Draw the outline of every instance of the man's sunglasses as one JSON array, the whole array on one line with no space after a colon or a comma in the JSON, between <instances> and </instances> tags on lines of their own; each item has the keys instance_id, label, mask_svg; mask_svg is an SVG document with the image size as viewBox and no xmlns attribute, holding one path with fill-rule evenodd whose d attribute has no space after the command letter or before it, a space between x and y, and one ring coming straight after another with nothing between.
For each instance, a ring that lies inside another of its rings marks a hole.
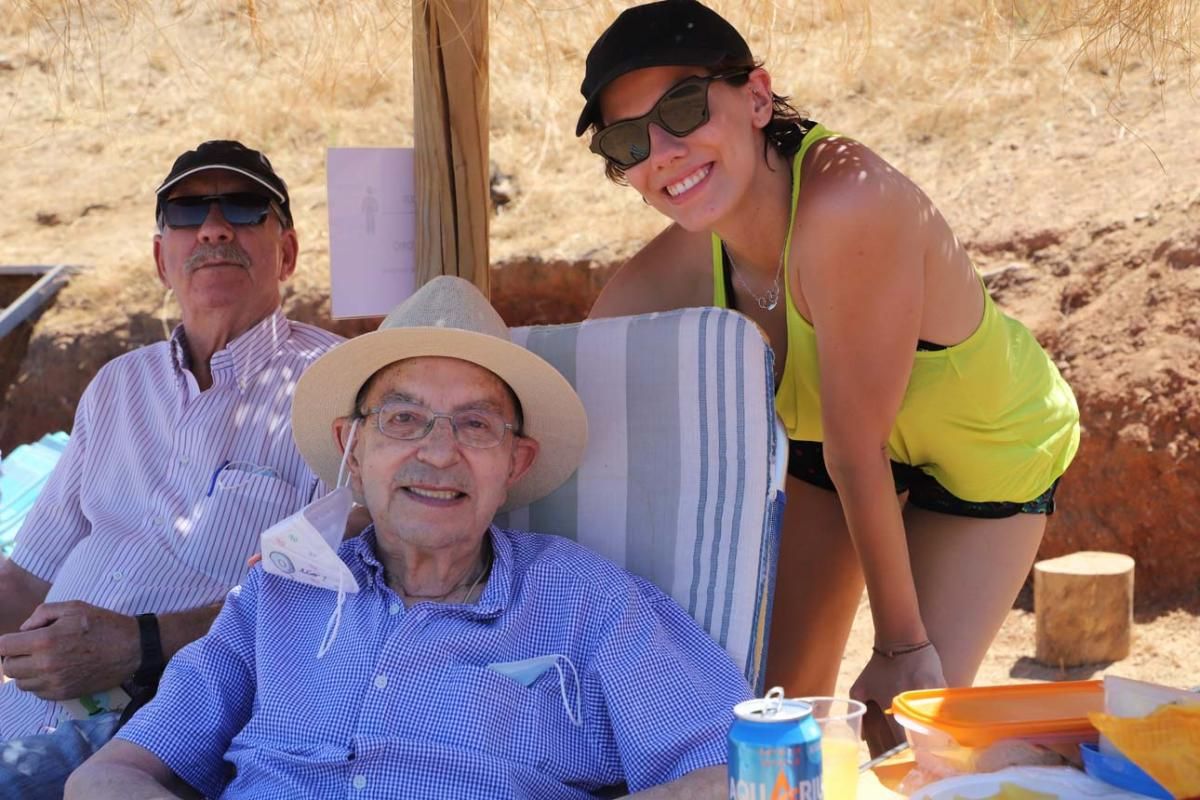
<instances>
[{"instance_id":1,"label":"man's sunglasses","mask_svg":"<svg viewBox=\"0 0 1200 800\"><path fill-rule=\"evenodd\" d=\"M596 132L591 140L590 149L625 170L646 159L650 154L650 135L649 126L652 122L676 137L685 137L709 121L708 88L713 81L730 79L749 74L748 68L707 76L694 76L683 80L667 90L647 113L639 117L618 121Z\"/></svg>"},{"instance_id":2,"label":"man's sunglasses","mask_svg":"<svg viewBox=\"0 0 1200 800\"><path fill-rule=\"evenodd\" d=\"M261 224L265 220L274 202L267 196L251 192L238 192L228 194L197 196L184 196L169 198L163 202L163 213L166 224L173 228L190 228L202 226L207 217L213 203L217 204L224 219L232 225L240 226Z\"/></svg>"}]
</instances>

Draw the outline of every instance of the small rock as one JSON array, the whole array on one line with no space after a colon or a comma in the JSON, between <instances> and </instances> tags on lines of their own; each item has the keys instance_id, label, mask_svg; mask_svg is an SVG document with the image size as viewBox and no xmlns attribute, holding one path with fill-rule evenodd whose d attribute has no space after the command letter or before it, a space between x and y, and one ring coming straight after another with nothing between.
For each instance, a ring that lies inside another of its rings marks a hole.
<instances>
[{"instance_id":1,"label":"small rock","mask_svg":"<svg viewBox=\"0 0 1200 800\"><path fill-rule=\"evenodd\" d=\"M40 225L50 227L56 226L61 224L61 220L58 214L53 212L38 211L35 216L35 221Z\"/></svg>"},{"instance_id":2,"label":"small rock","mask_svg":"<svg viewBox=\"0 0 1200 800\"><path fill-rule=\"evenodd\" d=\"M1093 240L1117 231L1123 230L1127 227L1124 222L1118 220L1097 228L1091 231L1090 235Z\"/></svg>"},{"instance_id":3,"label":"small rock","mask_svg":"<svg viewBox=\"0 0 1200 800\"><path fill-rule=\"evenodd\" d=\"M12 58L6 54L0 54L0 71L14 71L16 68L16 64Z\"/></svg>"},{"instance_id":4,"label":"small rock","mask_svg":"<svg viewBox=\"0 0 1200 800\"><path fill-rule=\"evenodd\" d=\"M1062 237L1060 233L1056 231L1045 229L1021 237L1019 241L1026 253L1032 255L1053 245L1061 243Z\"/></svg>"},{"instance_id":5,"label":"small rock","mask_svg":"<svg viewBox=\"0 0 1200 800\"><path fill-rule=\"evenodd\" d=\"M494 210L498 210L511 202L518 193L518 189L513 175L501 172L496 162L491 162L489 186L491 202Z\"/></svg>"}]
</instances>

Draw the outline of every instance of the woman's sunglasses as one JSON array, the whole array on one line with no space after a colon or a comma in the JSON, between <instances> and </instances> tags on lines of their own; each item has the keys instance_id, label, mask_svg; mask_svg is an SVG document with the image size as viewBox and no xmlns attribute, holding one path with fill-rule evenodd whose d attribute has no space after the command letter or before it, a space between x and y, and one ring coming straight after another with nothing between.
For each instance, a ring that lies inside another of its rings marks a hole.
<instances>
[{"instance_id":1,"label":"woman's sunglasses","mask_svg":"<svg viewBox=\"0 0 1200 800\"><path fill-rule=\"evenodd\" d=\"M591 140L590 149L625 170L646 159L650 154L650 137L649 126L652 122L676 137L685 137L709 121L708 88L713 81L730 79L749 74L748 68L707 76L692 76L678 83L665 92L648 112L640 117L618 121L596 132Z\"/></svg>"},{"instance_id":2,"label":"woman's sunglasses","mask_svg":"<svg viewBox=\"0 0 1200 800\"><path fill-rule=\"evenodd\" d=\"M228 194L197 196L181 196L167 199L163 205L164 218L167 225L173 228L191 228L201 226L207 218L212 204L216 203L226 221L235 226L258 225L265 220L272 206L272 200L267 196L251 192L238 192Z\"/></svg>"}]
</instances>

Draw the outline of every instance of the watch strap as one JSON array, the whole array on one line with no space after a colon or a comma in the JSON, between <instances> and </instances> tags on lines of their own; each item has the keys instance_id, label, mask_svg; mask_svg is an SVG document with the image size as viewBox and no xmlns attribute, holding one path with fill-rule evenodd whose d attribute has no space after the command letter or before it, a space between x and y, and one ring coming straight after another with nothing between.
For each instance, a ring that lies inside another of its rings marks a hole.
<instances>
[{"instance_id":1,"label":"watch strap","mask_svg":"<svg viewBox=\"0 0 1200 800\"><path fill-rule=\"evenodd\" d=\"M133 683L140 686L156 685L166 663L162 646L159 624L156 614L151 613L136 615L139 630L141 655L141 662L133 677Z\"/></svg>"}]
</instances>

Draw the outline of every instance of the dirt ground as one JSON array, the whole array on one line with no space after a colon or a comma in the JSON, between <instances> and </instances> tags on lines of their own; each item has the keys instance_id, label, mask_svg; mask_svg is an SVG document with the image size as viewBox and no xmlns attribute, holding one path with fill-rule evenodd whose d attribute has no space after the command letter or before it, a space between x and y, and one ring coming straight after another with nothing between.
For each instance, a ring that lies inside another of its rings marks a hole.
<instances>
[{"instance_id":1,"label":"dirt ground","mask_svg":"<svg viewBox=\"0 0 1200 800\"><path fill-rule=\"evenodd\" d=\"M1081 49L1077 32L1032 41L1037 18L984 21L980 3L957 0L871 2L869 16L855 2L714 2L742 29L783 90L811 117L866 142L924 187L968 247L1001 305L1032 328L1075 388L1083 412L1084 446L1061 491L1042 556L1093 547L1131 553L1139 563L1135 654L1123 662L1062 674L1033 663L1034 623L1027 598L1011 613L978 678L983 683L1093 676L1106 671L1183 687L1200 685L1200 535L1200 228L1197 63L1176 51L1126 51L1123 60ZM99 361L162 336L174 312L151 275L152 191L176 153L205 139L232 136L265 150L291 186L303 257L286 302L321 319L329 266L324 161L326 147L412 145L411 7L376 1L333 5L319 0L54 3L24 1L0 24L0 182L9 187L7 213L0 216L0 264L78 263L82 269L30 330L28 352L9 387L0 424L0 444L7 447L68 423L78 392ZM663 225L632 191L609 185L583 142L572 136L584 52L598 32L625 2L491 2L491 157L512 188L512 199L491 220L491 261L503 272L546 262L600 274L620 262ZM838 687L845 691L869 653L872 633L862 606Z\"/></svg>"}]
</instances>

